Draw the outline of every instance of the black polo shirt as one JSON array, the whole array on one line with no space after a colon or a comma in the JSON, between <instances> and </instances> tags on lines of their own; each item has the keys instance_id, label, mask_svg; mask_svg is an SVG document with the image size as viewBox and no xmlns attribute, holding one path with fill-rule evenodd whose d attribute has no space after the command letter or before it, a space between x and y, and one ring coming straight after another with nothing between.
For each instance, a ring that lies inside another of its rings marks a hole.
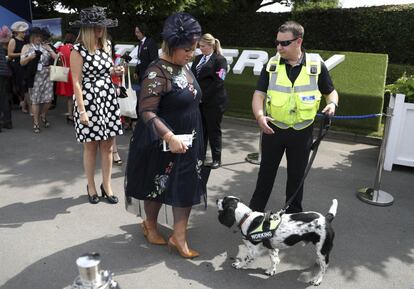
<instances>
[{"instance_id":1,"label":"black polo shirt","mask_svg":"<svg viewBox=\"0 0 414 289\"><path fill-rule=\"evenodd\" d=\"M318 88L320 92L324 95L330 94L334 89L333 83L329 74L328 70L323 62L321 62L321 72L318 77ZM288 63L285 59L281 58L280 61L281 64L285 64L286 72L293 85L301 70L303 65L305 65L306 61L306 56L305 52L304 52L300 62L298 65L292 66ZM257 83L256 90L266 93L268 89L269 83L269 75L266 69L266 65L264 65Z\"/></svg>"}]
</instances>

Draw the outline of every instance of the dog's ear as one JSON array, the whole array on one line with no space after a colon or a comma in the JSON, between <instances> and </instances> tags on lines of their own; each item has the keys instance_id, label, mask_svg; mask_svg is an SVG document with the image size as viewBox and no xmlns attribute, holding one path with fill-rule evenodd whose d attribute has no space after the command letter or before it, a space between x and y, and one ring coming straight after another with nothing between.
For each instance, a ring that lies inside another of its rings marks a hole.
<instances>
[{"instance_id":1,"label":"dog's ear","mask_svg":"<svg viewBox=\"0 0 414 289\"><path fill-rule=\"evenodd\" d=\"M235 208L231 207L228 207L224 210L219 212L219 214L218 218L220 223L230 228L234 223L236 221L235 218Z\"/></svg>"}]
</instances>

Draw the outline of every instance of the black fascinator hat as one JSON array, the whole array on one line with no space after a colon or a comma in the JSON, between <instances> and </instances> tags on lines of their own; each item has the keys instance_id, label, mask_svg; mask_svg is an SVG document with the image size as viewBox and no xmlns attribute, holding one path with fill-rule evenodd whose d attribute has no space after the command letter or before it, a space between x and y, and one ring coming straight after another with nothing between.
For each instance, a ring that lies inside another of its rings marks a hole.
<instances>
[{"instance_id":1,"label":"black fascinator hat","mask_svg":"<svg viewBox=\"0 0 414 289\"><path fill-rule=\"evenodd\" d=\"M98 26L105 27L117 27L118 25L118 21L117 19L111 20L113 19L107 19L105 9L107 8L97 6L93 6L93 7L82 9L80 12L80 20L77 20L69 23L70 26L75 27L87 26L92 27Z\"/></svg>"},{"instance_id":2,"label":"black fascinator hat","mask_svg":"<svg viewBox=\"0 0 414 289\"><path fill-rule=\"evenodd\" d=\"M167 43L170 48L177 48L181 47L190 46L196 41L200 38L202 33L200 24L198 22L194 17L187 13L180 12L172 15L168 17L165 21L162 33L163 40Z\"/></svg>"}]
</instances>

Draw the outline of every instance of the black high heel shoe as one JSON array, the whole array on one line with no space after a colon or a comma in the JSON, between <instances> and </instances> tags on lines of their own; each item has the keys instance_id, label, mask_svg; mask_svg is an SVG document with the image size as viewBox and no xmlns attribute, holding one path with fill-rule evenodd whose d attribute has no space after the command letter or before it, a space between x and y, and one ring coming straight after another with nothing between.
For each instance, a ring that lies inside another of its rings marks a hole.
<instances>
[{"instance_id":1,"label":"black high heel shoe","mask_svg":"<svg viewBox=\"0 0 414 289\"><path fill-rule=\"evenodd\" d=\"M102 197L106 198L107 199L109 203L114 204L118 203L118 198L114 195L109 196L104 189L103 184L101 184L100 189L101 189Z\"/></svg>"},{"instance_id":2,"label":"black high heel shoe","mask_svg":"<svg viewBox=\"0 0 414 289\"><path fill-rule=\"evenodd\" d=\"M91 195L89 193L88 184L87 187L87 191L88 199L91 204L95 204L99 203L100 200L97 194Z\"/></svg>"},{"instance_id":3,"label":"black high heel shoe","mask_svg":"<svg viewBox=\"0 0 414 289\"><path fill-rule=\"evenodd\" d=\"M118 153L118 151L114 152L113 153L113 163L118 166L122 166L123 162ZM118 159L115 159L115 156L118 156Z\"/></svg>"}]
</instances>

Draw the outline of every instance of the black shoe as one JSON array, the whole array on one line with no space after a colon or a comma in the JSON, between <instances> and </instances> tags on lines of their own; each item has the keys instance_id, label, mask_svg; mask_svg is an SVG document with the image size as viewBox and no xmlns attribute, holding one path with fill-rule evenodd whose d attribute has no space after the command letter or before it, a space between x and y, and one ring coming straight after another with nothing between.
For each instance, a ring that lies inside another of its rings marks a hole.
<instances>
[{"instance_id":1,"label":"black shoe","mask_svg":"<svg viewBox=\"0 0 414 289\"><path fill-rule=\"evenodd\" d=\"M88 185L87 186L87 191L88 199L91 204L95 204L99 203L100 200L97 194L91 195L89 194Z\"/></svg>"},{"instance_id":2,"label":"black shoe","mask_svg":"<svg viewBox=\"0 0 414 289\"><path fill-rule=\"evenodd\" d=\"M3 128L10 129L14 128L13 127L11 122L9 122L4 124L3 123Z\"/></svg>"},{"instance_id":3,"label":"black shoe","mask_svg":"<svg viewBox=\"0 0 414 289\"><path fill-rule=\"evenodd\" d=\"M216 161L213 161L211 165L211 169L216 169L220 167L221 167L221 161L214 160Z\"/></svg>"},{"instance_id":4,"label":"black shoe","mask_svg":"<svg viewBox=\"0 0 414 289\"><path fill-rule=\"evenodd\" d=\"M41 120L43 124L44 128L49 128L50 127L50 123L49 122L46 118L47 117L42 118L41 116Z\"/></svg>"},{"instance_id":5,"label":"black shoe","mask_svg":"<svg viewBox=\"0 0 414 289\"><path fill-rule=\"evenodd\" d=\"M113 164L117 165L118 166L122 166L123 162L119 155L117 151L115 152L113 152ZM118 159L116 160L114 156L115 156L118 155Z\"/></svg>"},{"instance_id":6,"label":"black shoe","mask_svg":"<svg viewBox=\"0 0 414 289\"><path fill-rule=\"evenodd\" d=\"M34 124L33 127L33 132L36 134L40 133L40 128L38 124Z\"/></svg>"},{"instance_id":7,"label":"black shoe","mask_svg":"<svg viewBox=\"0 0 414 289\"><path fill-rule=\"evenodd\" d=\"M101 189L102 197L106 198L107 199L109 203L115 204L118 203L118 198L116 196L112 195L111 196L107 195L107 194L103 187L103 184L101 184L100 189Z\"/></svg>"}]
</instances>

